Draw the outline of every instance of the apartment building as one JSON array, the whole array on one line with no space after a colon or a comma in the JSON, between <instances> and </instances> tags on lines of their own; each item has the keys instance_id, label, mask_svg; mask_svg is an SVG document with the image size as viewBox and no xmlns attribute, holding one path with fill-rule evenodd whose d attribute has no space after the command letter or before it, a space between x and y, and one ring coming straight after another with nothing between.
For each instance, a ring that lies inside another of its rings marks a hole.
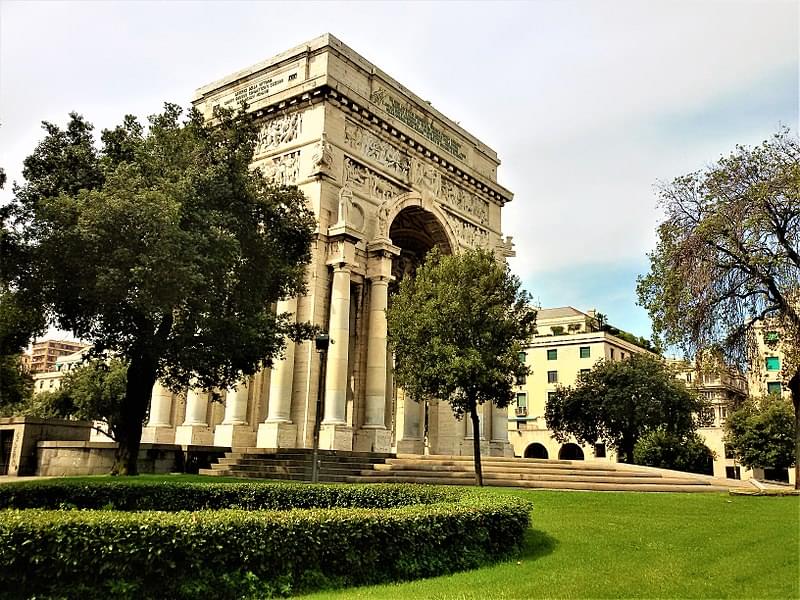
<instances>
[{"instance_id":1,"label":"apartment building","mask_svg":"<svg viewBox=\"0 0 800 600\"><path fill-rule=\"evenodd\" d=\"M56 367L56 361L60 357L72 354L88 347L88 345L80 342L61 340L45 340L33 343L30 354L29 369L30 373L33 374L55 371Z\"/></svg>"}]
</instances>

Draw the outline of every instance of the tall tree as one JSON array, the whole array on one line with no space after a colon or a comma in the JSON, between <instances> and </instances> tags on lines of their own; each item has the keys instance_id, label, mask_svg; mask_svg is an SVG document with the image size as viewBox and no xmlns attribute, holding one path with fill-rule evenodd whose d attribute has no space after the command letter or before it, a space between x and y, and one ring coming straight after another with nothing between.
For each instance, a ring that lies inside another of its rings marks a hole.
<instances>
[{"instance_id":1,"label":"tall tree","mask_svg":"<svg viewBox=\"0 0 800 600\"><path fill-rule=\"evenodd\" d=\"M46 136L24 163L25 184L15 187L15 201L5 216L4 228L14 232L16 247L13 279L8 288L19 306L43 308L49 322L93 344L94 355L112 354L128 363L125 398L120 415L115 473L135 475L142 427L153 385L158 378L176 390L191 385L205 389L229 387L266 365L281 351L285 334L303 336L309 328L294 328L287 315L274 315L274 302L301 292L315 222L304 197L295 187L273 187L258 172L250 170L257 129L250 115L221 111L208 123L193 109L184 119L178 106L167 104L163 113L151 117L147 129L130 115L115 129L102 132L100 149L95 148L91 125L74 113L66 129L45 122Z\"/></svg>"},{"instance_id":2,"label":"tall tree","mask_svg":"<svg viewBox=\"0 0 800 600\"><path fill-rule=\"evenodd\" d=\"M519 353L533 334L536 312L529 307L527 294L521 290L519 280L488 251L476 249L453 255L442 255L435 247L416 271L416 276L403 279L398 293L393 297L387 314L390 344L395 354L395 378L408 397L418 401L429 399L449 402L457 419L469 414L473 432L473 448L476 482L483 486L481 463L478 406L487 402L503 409L514 399L513 386L516 379L527 374L527 368L519 359Z\"/></svg>"},{"instance_id":3,"label":"tall tree","mask_svg":"<svg viewBox=\"0 0 800 600\"><path fill-rule=\"evenodd\" d=\"M749 468L763 468L786 469L795 463L796 457L794 445L795 435L795 425L792 407L787 400L775 394L760 398L751 398L729 414L725 424L725 446L730 449L742 465Z\"/></svg>"},{"instance_id":4,"label":"tall tree","mask_svg":"<svg viewBox=\"0 0 800 600\"><path fill-rule=\"evenodd\" d=\"M796 455L800 456L800 141L786 129L756 148L738 146L734 153L703 170L680 177L660 188L660 199L666 218L658 228L658 245L650 257L650 272L638 281L639 302L650 312L655 332L668 344L682 347L688 356L702 356L704 350L711 348L721 352L728 361L744 369L753 368L758 358L753 323L763 319L782 332L779 344L784 355L783 374L791 393L795 416ZM796 485L800 490L800 464L798 460L795 472Z\"/></svg>"},{"instance_id":5,"label":"tall tree","mask_svg":"<svg viewBox=\"0 0 800 600\"><path fill-rule=\"evenodd\" d=\"M575 386L559 387L548 398L545 415L547 426L559 442L567 442L572 435L582 444L594 444L600 440L613 449L628 463L634 463L634 449L639 439L649 432L662 429L671 436L682 437L695 431L698 417L704 414L705 402L675 377L675 371L661 359L644 353L635 353L619 361L600 360L589 373L580 374Z\"/></svg>"}]
</instances>

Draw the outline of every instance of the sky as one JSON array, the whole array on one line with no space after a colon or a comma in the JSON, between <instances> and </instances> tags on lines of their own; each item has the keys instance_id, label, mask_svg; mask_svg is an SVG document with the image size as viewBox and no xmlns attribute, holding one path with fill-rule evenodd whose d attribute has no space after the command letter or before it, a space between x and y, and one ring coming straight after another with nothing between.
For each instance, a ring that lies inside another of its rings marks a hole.
<instances>
[{"instance_id":1,"label":"sky","mask_svg":"<svg viewBox=\"0 0 800 600\"><path fill-rule=\"evenodd\" d=\"M128 112L143 117L158 112L165 100L188 106L195 89L329 31L499 153L498 181L516 195L503 210L503 231L514 238L516 255L509 263L537 304L546 307L571 306L602 311L613 325L647 337L651 327L645 310L636 305L636 278L648 270L647 253L654 248L658 222L657 185L708 166L741 145L757 145L786 125L797 135L800 7L798 0L710 0L471 2L189 2L23 2L0 0L0 163L11 180L21 181L22 162L42 137L41 120L65 124L70 111L80 112L99 129L116 126ZM0 198L10 199L10 184Z\"/></svg>"}]
</instances>

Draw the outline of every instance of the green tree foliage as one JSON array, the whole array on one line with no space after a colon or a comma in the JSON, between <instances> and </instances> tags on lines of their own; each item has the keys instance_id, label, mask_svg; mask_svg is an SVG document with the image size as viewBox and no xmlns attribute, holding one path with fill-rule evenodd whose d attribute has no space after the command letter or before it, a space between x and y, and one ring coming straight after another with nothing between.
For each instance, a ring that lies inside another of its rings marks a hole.
<instances>
[{"instance_id":1,"label":"green tree foliage","mask_svg":"<svg viewBox=\"0 0 800 600\"><path fill-rule=\"evenodd\" d=\"M57 391L40 393L33 396L25 412L33 416L65 418L92 421L101 421L107 426L103 431L115 440L119 439L122 422L123 407L126 396L128 364L118 359L103 360L90 359L67 373L62 378L60 387Z\"/></svg>"},{"instance_id":2,"label":"green tree foliage","mask_svg":"<svg viewBox=\"0 0 800 600\"><path fill-rule=\"evenodd\" d=\"M567 442L572 435L582 444L595 444L598 440L615 449L625 462L634 463L634 449L638 440L647 433L662 428L670 435L683 436L693 432L697 427L696 415L703 414L706 404L697 394L687 388L684 383L675 378L675 372L662 360L645 353L637 353L618 361L600 360L589 373L581 373L574 387L559 386L548 398L545 415L547 425L559 442Z\"/></svg>"},{"instance_id":3,"label":"green tree foliage","mask_svg":"<svg viewBox=\"0 0 800 600\"><path fill-rule=\"evenodd\" d=\"M295 187L273 187L256 171L250 171L257 131L256 123L245 113L219 112L212 123L193 110L182 120L181 108L167 104L163 113L151 117L148 129L129 115L116 129L103 131L99 148L95 147L91 125L74 113L66 129L45 122L46 136L24 163L24 184L15 188L15 200L4 216L4 230L12 232L15 251L8 261L12 276L5 286L20 308L41 307L49 322L93 344L94 356L114 355L128 363L127 384L117 435L119 444L114 473L135 474L141 431L153 384L159 378L176 390L190 384L206 389L229 387L266 365L281 351L287 333L300 340L309 327L294 328L288 315L275 315L271 307L277 300L301 293L315 221L304 197Z\"/></svg>"},{"instance_id":4,"label":"green tree foliage","mask_svg":"<svg viewBox=\"0 0 800 600\"><path fill-rule=\"evenodd\" d=\"M785 469L795 463L795 425L793 409L789 401L778 396L772 395L758 399L750 399L728 415L725 425L725 443L742 465L751 469L755 467L766 468Z\"/></svg>"},{"instance_id":5,"label":"green tree foliage","mask_svg":"<svg viewBox=\"0 0 800 600\"><path fill-rule=\"evenodd\" d=\"M0 355L0 416L12 416L16 411L32 394L33 382L31 375L22 367L20 354Z\"/></svg>"},{"instance_id":6,"label":"green tree foliage","mask_svg":"<svg viewBox=\"0 0 800 600\"><path fill-rule=\"evenodd\" d=\"M661 428L647 433L639 439L634 448L634 463L642 465L702 474L713 475L713 461L716 455L706 446L702 437L696 433L690 433L682 435L674 435Z\"/></svg>"},{"instance_id":7,"label":"green tree foliage","mask_svg":"<svg viewBox=\"0 0 800 600\"><path fill-rule=\"evenodd\" d=\"M784 357L783 375L791 392L795 411L796 453L800 453L800 141L786 129L756 148L738 147L734 153L701 171L680 177L660 188L660 199L666 218L658 229L658 245L650 257L650 272L638 281L639 302L650 312L656 334L668 344L682 347L688 356L701 356L705 349L719 350L727 360L745 369L757 356L752 322L763 319L782 332L780 344ZM800 467L796 466L797 484L800 488Z\"/></svg>"},{"instance_id":8,"label":"green tree foliage","mask_svg":"<svg viewBox=\"0 0 800 600\"><path fill-rule=\"evenodd\" d=\"M488 251L477 249L450 256L433 249L418 269L415 278L403 278L398 293L392 297L387 316L390 342L396 356L395 378L409 397L417 401L438 399L449 402L457 419L469 414L474 432L479 432L478 405L489 402L503 408L514 399L513 387L515 380L527 373L527 367L519 362L519 354L534 332L536 312L529 307L527 294L521 290L519 280ZM476 482L482 486L479 435L473 435Z\"/></svg>"}]
</instances>

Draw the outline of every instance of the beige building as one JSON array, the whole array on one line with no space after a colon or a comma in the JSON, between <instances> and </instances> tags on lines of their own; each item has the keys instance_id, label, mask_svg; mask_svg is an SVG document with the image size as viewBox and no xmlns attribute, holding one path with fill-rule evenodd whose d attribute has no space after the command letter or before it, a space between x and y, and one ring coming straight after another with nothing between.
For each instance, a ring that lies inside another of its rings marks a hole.
<instances>
[{"instance_id":1,"label":"beige building","mask_svg":"<svg viewBox=\"0 0 800 600\"><path fill-rule=\"evenodd\" d=\"M580 372L590 370L600 359L621 360L634 353L649 351L602 330L595 311L583 312L571 307L538 309L537 320L537 333L521 357L530 370L529 375L517 385L516 403L509 408L509 437L515 456L531 458L616 460L614 453L601 444L593 447L580 444L575 440L562 444L553 439L545 421L545 409L549 394L559 385L566 386L575 385Z\"/></svg>"},{"instance_id":2,"label":"beige building","mask_svg":"<svg viewBox=\"0 0 800 600\"><path fill-rule=\"evenodd\" d=\"M33 381L34 385L33 390L34 394L45 392L51 392L60 389L63 376L72 369L76 367L80 364L90 347L83 345L82 349L73 353L61 356L56 359L51 370L33 374Z\"/></svg>"},{"instance_id":3,"label":"beige building","mask_svg":"<svg viewBox=\"0 0 800 600\"><path fill-rule=\"evenodd\" d=\"M751 396L765 396L771 394L778 394L786 398L791 398L791 393L786 385L787 380L783 371L785 364L785 355L782 348L782 331L780 327L769 321L758 321L753 327L756 346L756 350L748 372L748 385Z\"/></svg>"},{"instance_id":4,"label":"beige building","mask_svg":"<svg viewBox=\"0 0 800 600\"><path fill-rule=\"evenodd\" d=\"M216 106L236 108L244 100L261 122L254 164L276 183L298 185L318 219L317 236L307 277L308 294L280 302L277 310L291 313L328 331L332 342L327 353L324 390L320 390L320 356L312 343L288 344L285 359L232 390L221 391L225 405L209 402L209 394L199 389L176 396L156 385L144 441L274 448L312 446L318 393L323 400L320 448L344 450L453 454L472 454L471 432L465 421L455 421L448 404L423 405L406 400L393 384L385 314L392 289L435 245L447 254L471 247L490 248L501 260L513 254L511 240L502 236L501 209L513 194L497 183L498 154L431 105L332 36L327 34L197 90L193 105L210 119ZM506 410L485 408L480 432L487 454L510 455Z\"/></svg>"},{"instance_id":5,"label":"beige building","mask_svg":"<svg viewBox=\"0 0 800 600\"><path fill-rule=\"evenodd\" d=\"M29 360L27 362L29 366L29 372L32 374L54 371L56 367L56 362L59 357L72 354L81 350L87 347L87 345L79 342L63 340L43 340L32 344Z\"/></svg>"}]
</instances>

